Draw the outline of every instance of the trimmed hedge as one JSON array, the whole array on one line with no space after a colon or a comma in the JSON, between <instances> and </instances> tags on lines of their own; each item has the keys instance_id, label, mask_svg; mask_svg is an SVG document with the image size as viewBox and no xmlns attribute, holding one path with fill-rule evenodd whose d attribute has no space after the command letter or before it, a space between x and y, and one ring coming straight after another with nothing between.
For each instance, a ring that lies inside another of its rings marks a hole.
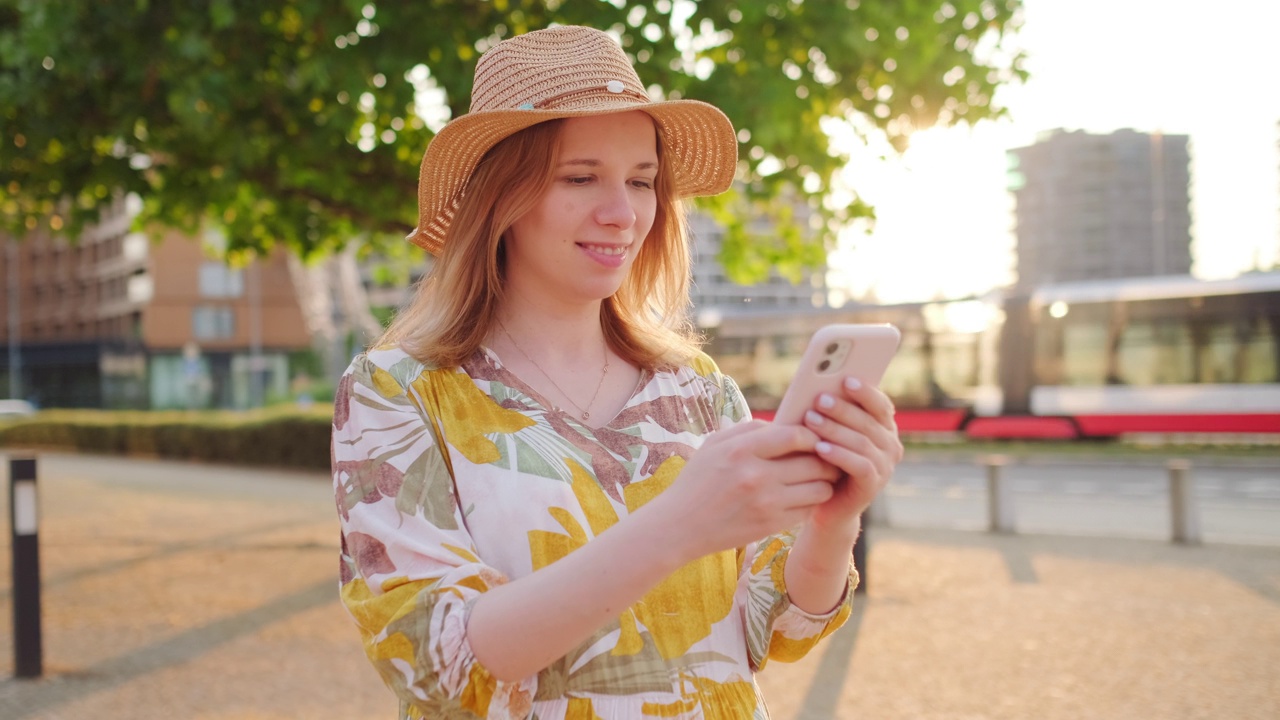
<instances>
[{"instance_id":1,"label":"trimmed hedge","mask_svg":"<svg viewBox=\"0 0 1280 720\"><path fill-rule=\"evenodd\" d=\"M172 412L44 410L28 420L0 422L0 448L64 451L315 470L330 468L331 406L321 405L306 411L287 406L251 412ZM1143 447L1128 443L1056 442L1026 443L993 442L923 443L906 439L907 446L917 452L969 463L981 455L997 453L1014 457L1047 456L1065 459L1085 457L1125 459L1185 456L1219 460L1258 461L1280 461L1280 443L1272 442L1247 446L1232 444L1175 445Z\"/></svg>"},{"instance_id":2,"label":"trimmed hedge","mask_svg":"<svg viewBox=\"0 0 1280 720\"><path fill-rule=\"evenodd\" d=\"M330 468L331 416L317 412L290 412L266 411L242 414L222 413L195 414L92 411L50 411L22 421L0 425L0 447L55 450L261 466L272 466L311 470Z\"/></svg>"}]
</instances>

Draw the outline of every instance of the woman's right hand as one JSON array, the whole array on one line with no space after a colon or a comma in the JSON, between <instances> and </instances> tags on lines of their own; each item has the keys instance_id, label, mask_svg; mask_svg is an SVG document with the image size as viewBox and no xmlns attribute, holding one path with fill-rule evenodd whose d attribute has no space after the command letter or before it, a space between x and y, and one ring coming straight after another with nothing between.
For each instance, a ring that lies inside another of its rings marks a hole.
<instances>
[{"instance_id":1,"label":"woman's right hand","mask_svg":"<svg viewBox=\"0 0 1280 720\"><path fill-rule=\"evenodd\" d=\"M712 434L694 454L671 487L652 503L671 520L671 538L682 544L689 560L722 550L745 546L770 534L798 526L808 519L815 507L830 499L840 472L813 453L819 437L808 428L752 421Z\"/></svg>"}]
</instances>

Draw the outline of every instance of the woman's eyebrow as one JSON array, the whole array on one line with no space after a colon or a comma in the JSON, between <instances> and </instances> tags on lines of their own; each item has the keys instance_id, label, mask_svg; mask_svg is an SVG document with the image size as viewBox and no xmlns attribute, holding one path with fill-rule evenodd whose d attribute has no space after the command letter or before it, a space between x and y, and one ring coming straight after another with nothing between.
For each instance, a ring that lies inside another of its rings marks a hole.
<instances>
[{"instance_id":1,"label":"woman's eyebrow","mask_svg":"<svg viewBox=\"0 0 1280 720\"><path fill-rule=\"evenodd\" d=\"M572 159L560 162L557 167L574 166L594 167L599 167L603 164L600 160L582 158L584 159ZM645 161L635 165L633 169L642 170L658 169L658 163L651 161Z\"/></svg>"}]
</instances>

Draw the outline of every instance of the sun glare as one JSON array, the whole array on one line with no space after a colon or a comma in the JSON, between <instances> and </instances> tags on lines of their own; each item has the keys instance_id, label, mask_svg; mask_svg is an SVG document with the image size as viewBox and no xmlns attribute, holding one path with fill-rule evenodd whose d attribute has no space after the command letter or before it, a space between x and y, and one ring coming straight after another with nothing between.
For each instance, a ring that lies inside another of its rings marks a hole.
<instances>
[{"instance_id":1,"label":"sun glare","mask_svg":"<svg viewBox=\"0 0 1280 720\"><path fill-rule=\"evenodd\" d=\"M901 156L881 160L874 148L864 148L845 171L844 181L877 209L878 219L871 234L854 227L843 235L833 259L833 285L848 285L851 297L890 302L969 296L1011 282L1010 200L1003 192L1005 131L994 123L982 123L976 128L933 128L913 135L910 148Z\"/></svg>"},{"instance_id":2,"label":"sun glare","mask_svg":"<svg viewBox=\"0 0 1280 720\"><path fill-rule=\"evenodd\" d=\"M834 300L920 301L971 296L1012 283L1016 277L1013 205L1006 174L1006 151L1033 143L1038 133L1059 128L1105 133L1126 128L1190 135L1193 275L1209 278L1280 266L1280 86L1271 75L1280 65L1280 46L1271 35L1280 24L1280 3L1249 0L1223 0L1211 14L1189 1L1138 0L1117 4L1109 0L1024 0L1026 19L1020 38L1029 55L1030 81L1000 90L996 100L1009 109L1010 118L964 127L926 129L912 136L910 148L899 158L883 143L865 148L834 122L829 129L835 148L850 152L851 161L840 180L876 208L878 219L870 235L863 226L846 230L831 255L829 282ZM1188 53L1188 38L1195 38L1195 53ZM1209 97L1194 88L1214 88Z\"/></svg>"}]
</instances>

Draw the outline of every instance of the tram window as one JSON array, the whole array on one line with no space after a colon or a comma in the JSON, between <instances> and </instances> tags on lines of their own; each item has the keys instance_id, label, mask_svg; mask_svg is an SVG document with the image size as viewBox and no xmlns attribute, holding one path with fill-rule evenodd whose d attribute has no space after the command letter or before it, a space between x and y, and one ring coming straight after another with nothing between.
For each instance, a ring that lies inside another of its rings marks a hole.
<instances>
[{"instance_id":1,"label":"tram window","mask_svg":"<svg viewBox=\"0 0 1280 720\"><path fill-rule=\"evenodd\" d=\"M1063 348L1063 374L1062 385L1103 385L1106 381L1107 327L1100 322L1069 323L1064 327Z\"/></svg>"},{"instance_id":2,"label":"tram window","mask_svg":"<svg viewBox=\"0 0 1280 720\"><path fill-rule=\"evenodd\" d=\"M775 346L779 355L791 356L795 356L798 365L799 358L803 353L806 348L809 338L801 334L791 334L791 335L780 337L775 340Z\"/></svg>"},{"instance_id":3,"label":"tram window","mask_svg":"<svg viewBox=\"0 0 1280 720\"><path fill-rule=\"evenodd\" d=\"M954 333L934 335L934 370L936 386L930 390L930 404L945 404L957 398L970 398L977 383L979 375L977 366L978 354L976 347L981 337L977 334Z\"/></svg>"},{"instance_id":4,"label":"tram window","mask_svg":"<svg viewBox=\"0 0 1280 720\"><path fill-rule=\"evenodd\" d=\"M1198 382L1209 383L1234 383L1240 380L1236 361L1237 355L1236 330L1233 323L1219 323L1209 328L1204 346L1200 348L1199 357L1200 361Z\"/></svg>"},{"instance_id":5,"label":"tram window","mask_svg":"<svg viewBox=\"0 0 1280 720\"><path fill-rule=\"evenodd\" d=\"M925 383L926 371L925 359L922 350L921 335L917 333L909 333L904 335L899 349L880 384L881 389L892 398L899 407L919 407L927 405L929 397Z\"/></svg>"},{"instance_id":6,"label":"tram window","mask_svg":"<svg viewBox=\"0 0 1280 720\"><path fill-rule=\"evenodd\" d=\"M761 337L755 339L750 358L752 373L756 380L756 384L764 393L777 394L786 384L789 380L789 374L778 372L779 357L774 339L770 337Z\"/></svg>"},{"instance_id":7,"label":"tram window","mask_svg":"<svg viewBox=\"0 0 1280 720\"><path fill-rule=\"evenodd\" d=\"M1190 331L1185 323L1172 320L1130 322L1126 328L1119 346L1118 370L1121 379L1125 384L1142 385L1180 384L1194 382L1193 346Z\"/></svg>"},{"instance_id":8,"label":"tram window","mask_svg":"<svg viewBox=\"0 0 1280 720\"><path fill-rule=\"evenodd\" d=\"M1270 383L1280 381L1280 348L1277 348L1277 338L1265 318L1259 317L1249 323L1249 333L1243 338L1239 348L1240 368L1237 382L1248 383Z\"/></svg>"},{"instance_id":9,"label":"tram window","mask_svg":"<svg viewBox=\"0 0 1280 720\"><path fill-rule=\"evenodd\" d=\"M1035 333L1034 364L1034 372L1038 384L1047 385L1056 385L1061 384L1062 374L1062 326L1060 322L1054 321L1048 321L1041 324Z\"/></svg>"}]
</instances>

